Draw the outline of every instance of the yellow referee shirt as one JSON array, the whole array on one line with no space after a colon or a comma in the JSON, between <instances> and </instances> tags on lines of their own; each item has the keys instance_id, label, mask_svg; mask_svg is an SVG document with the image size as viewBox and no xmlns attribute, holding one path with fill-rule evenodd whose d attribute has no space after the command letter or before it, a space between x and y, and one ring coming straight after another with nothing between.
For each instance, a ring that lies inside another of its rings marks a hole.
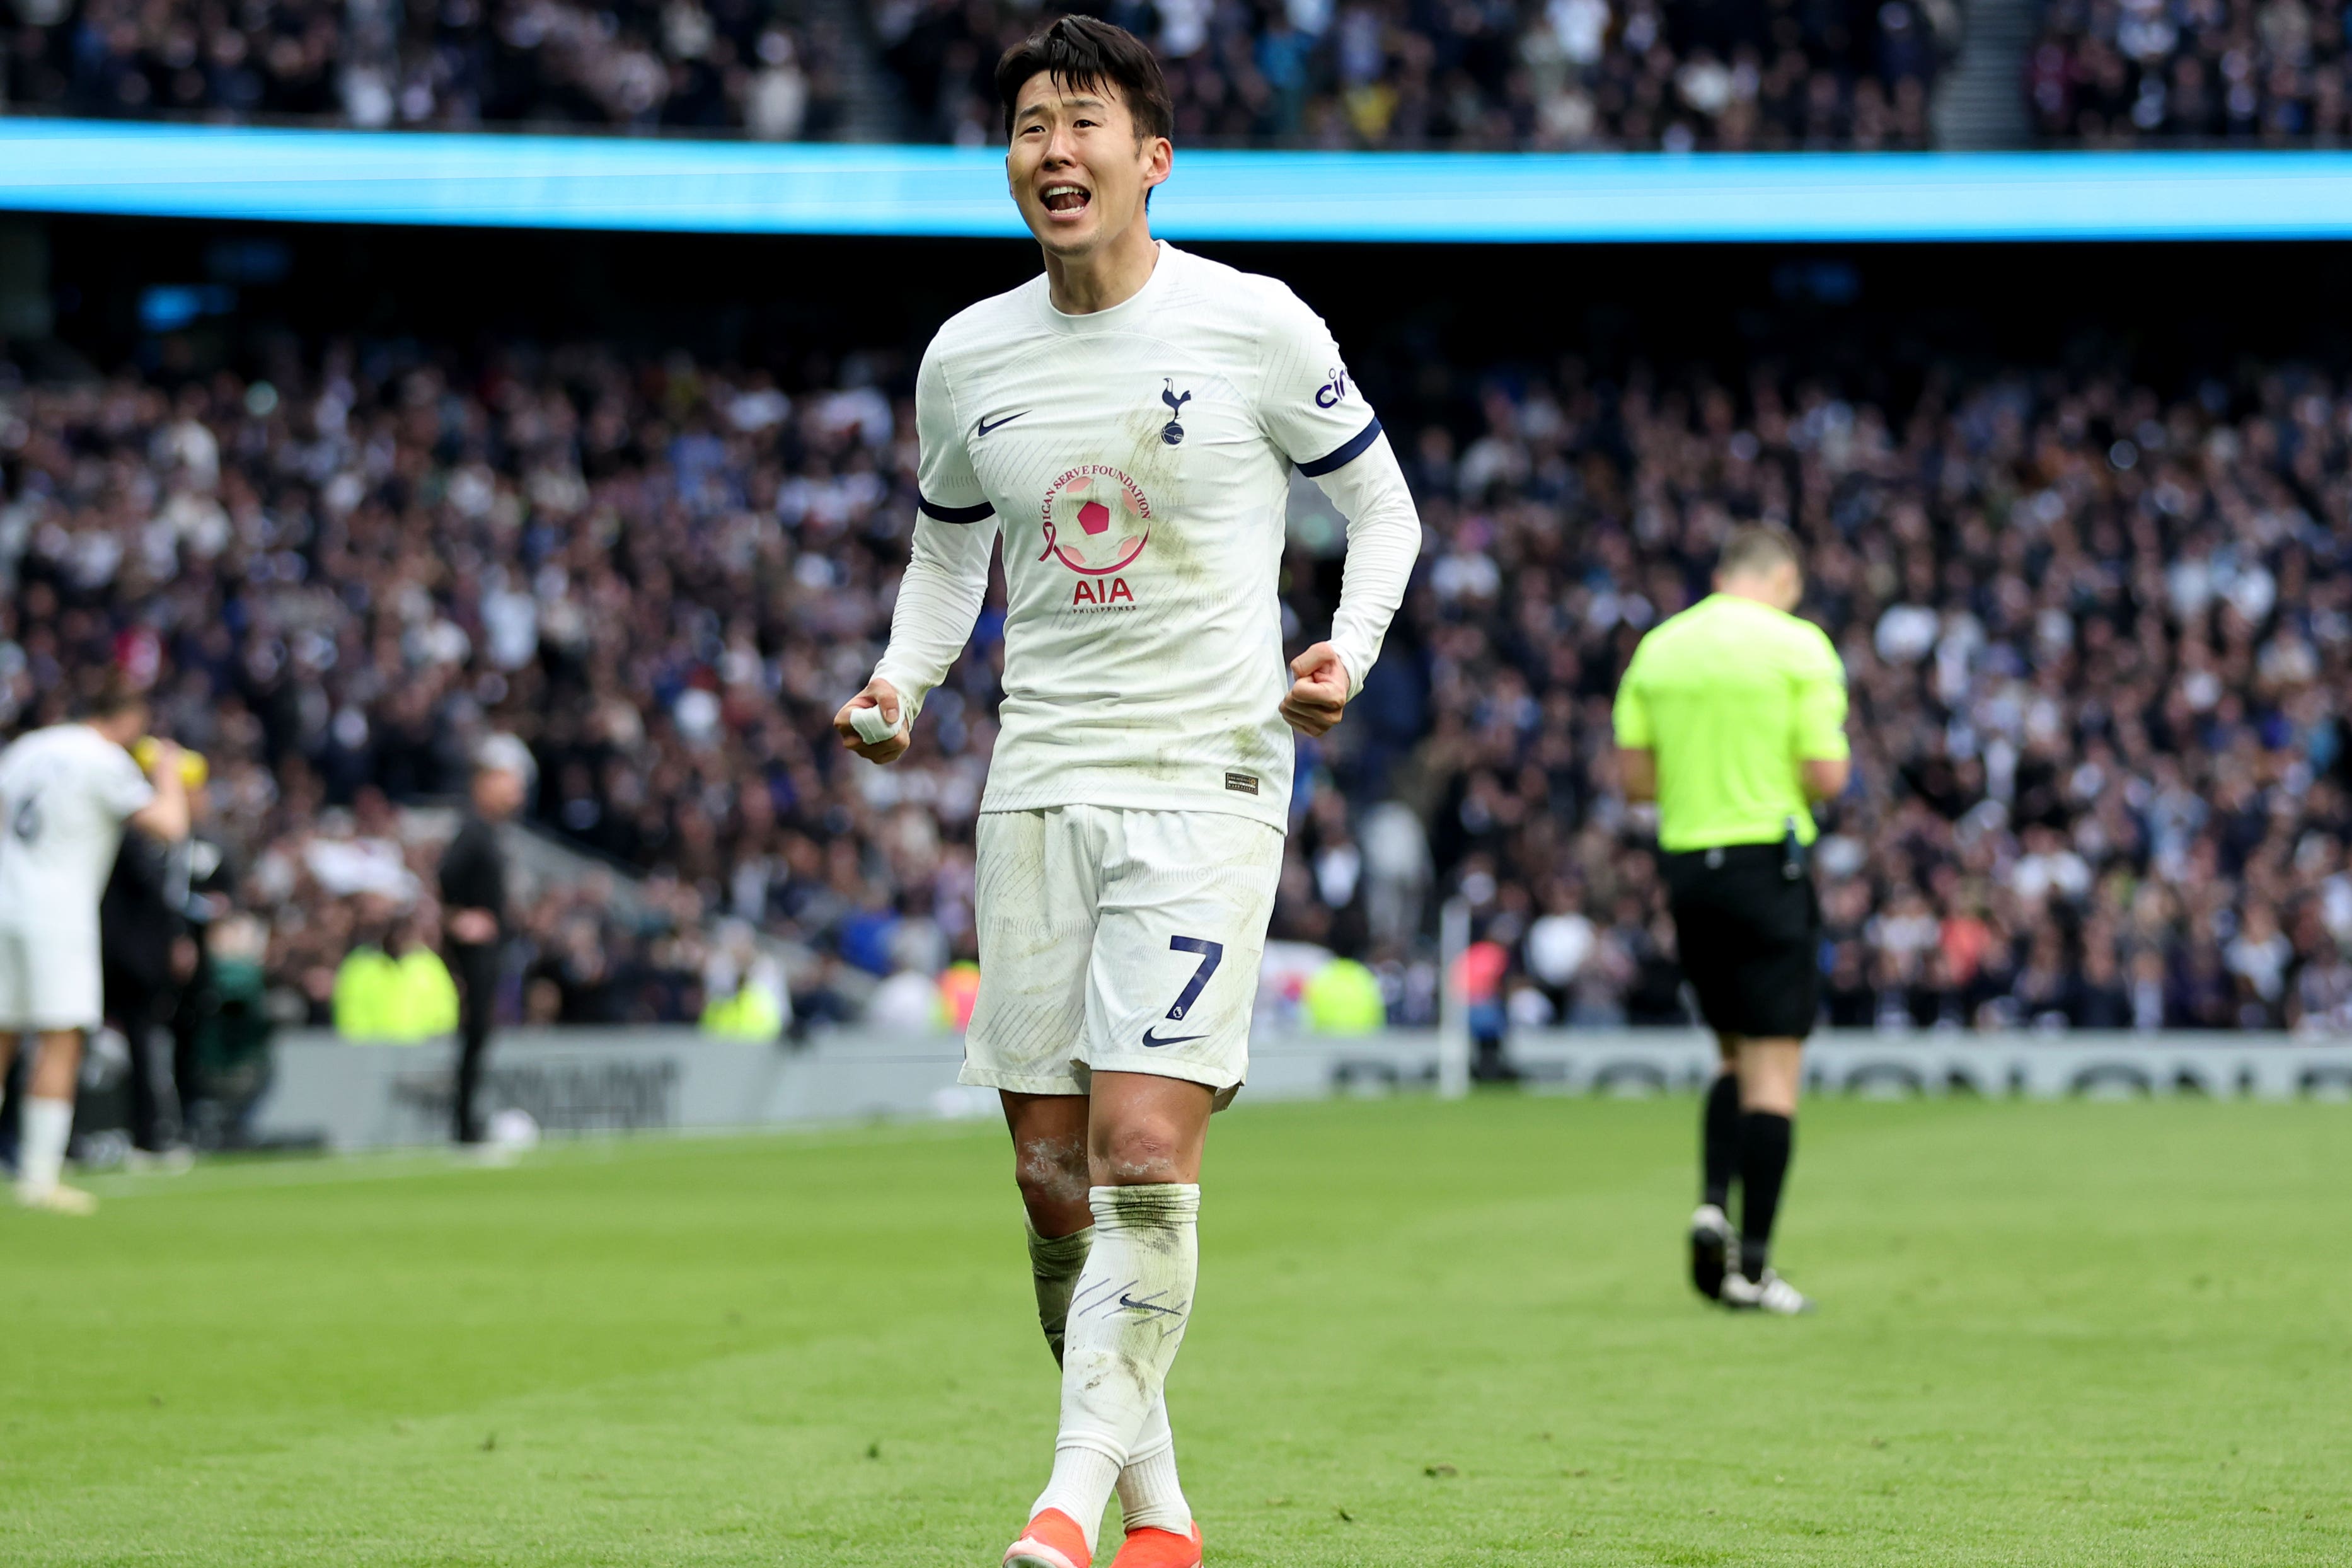
<instances>
[{"instance_id":1,"label":"yellow referee shirt","mask_svg":"<svg viewBox=\"0 0 2352 1568\"><path fill-rule=\"evenodd\" d=\"M1782 840L1792 819L1801 841L1811 844L1817 832L1800 773L1800 761L1844 759L1847 701L1843 667L1830 639L1816 625L1754 600L1717 593L1657 626L1642 639L1622 681L1612 713L1616 742L1622 748L1652 751L1656 761L1661 847L1672 852Z\"/></svg>"}]
</instances>

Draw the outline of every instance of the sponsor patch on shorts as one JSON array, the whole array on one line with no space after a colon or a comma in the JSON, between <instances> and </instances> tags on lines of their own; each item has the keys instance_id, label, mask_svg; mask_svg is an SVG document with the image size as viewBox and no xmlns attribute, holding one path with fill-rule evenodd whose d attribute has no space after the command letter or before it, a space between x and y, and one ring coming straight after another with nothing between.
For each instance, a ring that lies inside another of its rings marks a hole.
<instances>
[{"instance_id":1,"label":"sponsor patch on shorts","mask_svg":"<svg viewBox=\"0 0 2352 1568\"><path fill-rule=\"evenodd\" d=\"M1230 771L1224 773L1224 786L1228 791L1254 795L1259 795L1259 780L1255 775Z\"/></svg>"}]
</instances>

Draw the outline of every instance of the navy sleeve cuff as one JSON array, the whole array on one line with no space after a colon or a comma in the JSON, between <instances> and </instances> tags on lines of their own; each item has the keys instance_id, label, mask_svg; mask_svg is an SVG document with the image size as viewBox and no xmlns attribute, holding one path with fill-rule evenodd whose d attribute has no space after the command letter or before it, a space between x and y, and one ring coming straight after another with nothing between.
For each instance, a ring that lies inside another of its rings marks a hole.
<instances>
[{"instance_id":1,"label":"navy sleeve cuff","mask_svg":"<svg viewBox=\"0 0 2352 1568\"><path fill-rule=\"evenodd\" d=\"M1343 445L1324 457L1314 460L1298 464L1299 471L1307 477L1316 478L1336 470L1363 453L1382 434L1379 418L1373 417L1363 429Z\"/></svg>"},{"instance_id":2,"label":"navy sleeve cuff","mask_svg":"<svg viewBox=\"0 0 2352 1568\"><path fill-rule=\"evenodd\" d=\"M975 506L960 508L941 506L919 496L919 509L923 514L944 523L962 525L978 522L992 515L992 506L985 501Z\"/></svg>"}]
</instances>

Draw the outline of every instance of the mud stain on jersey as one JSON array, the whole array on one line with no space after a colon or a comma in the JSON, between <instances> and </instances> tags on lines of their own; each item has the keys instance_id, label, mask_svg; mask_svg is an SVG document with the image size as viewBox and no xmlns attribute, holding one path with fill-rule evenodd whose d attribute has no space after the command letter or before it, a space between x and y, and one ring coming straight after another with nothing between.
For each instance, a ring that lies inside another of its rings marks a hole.
<instances>
[{"instance_id":1,"label":"mud stain on jersey","mask_svg":"<svg viewBox=\"0 0 2352 1568\"><path fill-rule=\"evenodd\" d=\"M1157 747L1142 765L1142 770L1150 778L1165 783L1180 783L1196 765L1192 758L1174 746L1161 745ZM1139 724L1139 728L1150 727Z\"/></svg>"},{"instance_id":2,"label":"mud stain on jersey","mask_svg":"<svg viewBox=\"0 0 2352 1568\"><path fill-rule=\"evenodd\" d=\"M1281 766L1286 760L1280 742L1290 734L1286 721L1282 736L1277 736L1255 725L1237 725L1227 731L1223 740L1231 751L1234 763L1259 773L1262 778ZM1276 700L1277 709L1280 699Z\"/></svg>"},{"instance_id":3,"label":"mud stain on jersey","mask_svg":"<svg viewBox=\"0 0 2352 1568\"><path fill-rule=\"evenodd\" d=\"M1189 585L1200 583L1208 571L1190 535L1189 493L1181 474L1181 447L1171 447L1162 440L1160 431L1166 421L1164 408L1139 409L1122 422L1120 435L1132 476L1152 501L1160 519L1152 535L1150 550L1160 570Z\"/></svg>"}]
</instances>

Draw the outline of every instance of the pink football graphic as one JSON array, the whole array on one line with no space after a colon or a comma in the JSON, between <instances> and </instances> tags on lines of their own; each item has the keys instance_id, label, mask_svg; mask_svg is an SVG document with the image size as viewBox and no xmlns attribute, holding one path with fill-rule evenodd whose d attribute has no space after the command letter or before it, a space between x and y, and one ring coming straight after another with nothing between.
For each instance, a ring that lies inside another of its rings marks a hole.
<instances>
[{"instance_id":1,"label":"pink football graphic","mask_svg":"<svg viewBox=\"0 0 2352 1568\"><path fill-rule=\"evenodd\" d=\"M1047 493L1041 514L1043 546L1037 560L1058 559L1068 570L1087 577L1101 577L1120 572L1136 562L1148 542L1154 514L1151 501L1132 479L1117 469L1101 464L1082 464L1062 474Z\"/></svg>"}]
</instances>

